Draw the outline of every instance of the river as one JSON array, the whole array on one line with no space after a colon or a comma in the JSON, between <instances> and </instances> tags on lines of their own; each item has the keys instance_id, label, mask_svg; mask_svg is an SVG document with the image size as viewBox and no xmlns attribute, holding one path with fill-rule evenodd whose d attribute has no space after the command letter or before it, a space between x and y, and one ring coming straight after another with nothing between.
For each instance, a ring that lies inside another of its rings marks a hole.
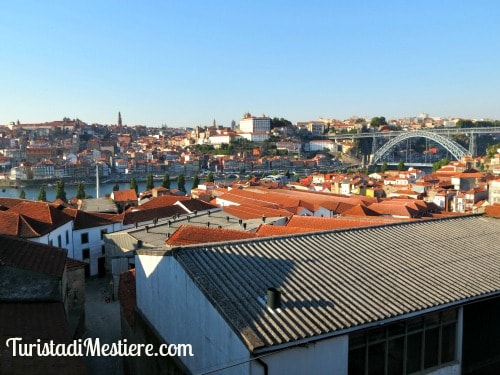
<instances>
[{"instance_id":1,"label":"river","mask_svg":"<svg viewBox=\"0 0 500 375\"><path fill-rule=\"evenodd\" d=\"M4 187L0 188L0 196L4 197L19 198L21 190L25 191L26 200L36 200L38 197L41 184L36 186L27 186L22 188ZM50 185L45 184L44 186L46 193L47 201L51 202L55 200L56 190L55 182L54 184ZM100 198L111 193L114 185L114 183L106 183L104 184L100 184L99 192ZM73 185L69 186L66 184L64 189L66 193L66 197L69 199L76 196L77 186ZM84 184L86 196L96 197L96 185ZM185 186L187 192L190 192L192 185L192 179L186 179ZM146 190L146 182L138 182L138 190L141 192ZM130 189L130 183L119 183L120 190ZM171 180L171 189L177 189L177 180ZM155 181L154 186L156 187L161 186L161 181Z\"/></svg>"}]
</instances>

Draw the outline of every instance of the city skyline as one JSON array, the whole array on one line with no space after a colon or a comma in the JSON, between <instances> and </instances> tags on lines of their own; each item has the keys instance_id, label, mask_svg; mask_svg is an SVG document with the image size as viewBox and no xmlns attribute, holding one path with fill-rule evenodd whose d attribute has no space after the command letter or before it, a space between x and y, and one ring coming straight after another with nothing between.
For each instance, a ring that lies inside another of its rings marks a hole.
<instances>
[{"instance_id":1,"label":"city skyline","mask_svg":"<svg viewBox=\"0 0 500 375\"><path fill-rule=\"evenodd\" d=\"M78 118L89 123L116 124L120 111L125 125L136 125L182 127L210 123L215 119L218 124L229 126L232 120L238 121L245 112L286 118L293 122L317 119L384 116L390 118L418 116L423 111L433 117L500 118L500 107L496 104L494 88L500 84L500 75L495 63L499 54L495 37L500 30L495 18L500 4L484 1L471 3L464 1L438 3L427 1L417 3L320 1L308 4L299 1L236 3L215 2L186 4L177 2L139 3L121 1L76 3L23 1L5 3L0 16L0 41L3 47L2 65L4 71L0 96L0 125L19 120L22 124L58 120L64 117Z\"/></svg>"}]
</instances>

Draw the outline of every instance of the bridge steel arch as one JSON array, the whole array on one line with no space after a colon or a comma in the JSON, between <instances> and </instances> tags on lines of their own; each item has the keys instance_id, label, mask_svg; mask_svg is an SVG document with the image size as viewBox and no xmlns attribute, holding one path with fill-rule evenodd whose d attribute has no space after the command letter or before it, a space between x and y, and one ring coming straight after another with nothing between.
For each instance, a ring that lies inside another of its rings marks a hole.
<instances>
[{"instance_id":1,"label":"bridge steel arch","mask_svg":"<svg viewBox=\"0 0 500 375\"><path fill-rule=\"evenodd\" d=\"M464 156L468 154L468 150L456 142L446 137L436 133L427 131L412 131L407 133L399 135L392 139L375 152L373 159L371 163L372 165L376 164L379 160L395 146L401 142L408 139L413 138L418 138L423 137L434 141L440 144L447 150L458 160L459 160Z\"/></svg>"}]
</instances>

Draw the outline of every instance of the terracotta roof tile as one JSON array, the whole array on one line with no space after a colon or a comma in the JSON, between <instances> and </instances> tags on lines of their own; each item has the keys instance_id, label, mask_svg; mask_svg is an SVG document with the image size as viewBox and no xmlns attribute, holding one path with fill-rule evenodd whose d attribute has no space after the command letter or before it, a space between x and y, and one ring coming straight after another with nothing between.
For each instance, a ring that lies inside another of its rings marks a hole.
<instances>
[{"instance_id":1,"label":"terracotta roof tile","mask_svg":"<svg viewBox=\"0 0 500 375\"><path fill-rule=\"evenodd\" d=\"M164 195L154 198L153 198L149 201L137 207L137 208L142 209L146 209L162 207L170 206L175 204L176 202L181 201L189 200L192 198L190 197L182 196Z\"/></svg>"},{"instance_id":2,"label":"terracotta roof tile","mask_svg":"<svg viewBox=\"0 0 500 375\"><path fill-rule=\"evenodd\" d=\"M212 228L199 226L181 225L168 239L165 243L171 246L178 246L216 242L220 242L243 239L254 238L258 237L255 233L243 231L219 228Z\"/></svg>"},{"instance_id":3,"label":"terracotta roof tile","mask_svg":"<svg viewBox=\"0 0 500 375\"><path fill-rule=\"evenodd\" d=\"M277 217L284 216L289 217L293 215L293 213L287 210L280 209L276 209L265 207L258 206L250 204L243 204L238 206L236 205L224 206L223 210L228 213L243 220L256 219L262 218L263 216L268 217Z\"/></svg>"},{"instance_id":4,"label":"terracotta roof tile","mask_svg":"<svg viewBox=\"0 0 500 375\"><path fill-rule=\"evenodd\" d=\"M135 189L130 189L126 190L121 190L113 191L112 195L115 202L121 202L136 201L138 200L137 195Z\"/></svg>"},{"instance_id":5,"label":"terracotta roof tile","mask_svg":"<svg viewBox=\"0 0 500 375\"><path fill-rule=\"evenodd\" d=\"M122 221L122 215L90 212L88 212L71 208L65 208L64 212L73 218L74 222L73 226L75 230L95 227L107 225Z\"/></svg>"},{"instance_id":6,"label":"terracotta roof tile","mask_svg":"<svg viewBox=\"0 0 500 375\"><path fill-rule=\"evenodd\" d=\"M319 230L327 230L349 228L361 227L387 224L387 221L383 220L375 219L347 218L327 218L304 216L293 216L287 224L287 227L312 228Z\"/></svg>"},{"instance_id":7,"label":"terracotta roof tile","mask_svg":"<svg viewBox=\"0 0 500 375\"><path fill-rule=\"evenodd\" d=\"M317 228L308 228L292 226L283 226L275 225L263 224L258 227L256 234L260 237L277 236L294 234L310 232L322 230Z\"/></svg>"},{"instance_id":8,"label":"terracotta roof tile","mask_svg":"<svg viewBox=\"0 0 500 375\"><path fill-rule=\"evenodd\" d=\"M31 238L38 237L41 235L39 232L41 226L44 226L40 222L39 225L31 225L29 221L22 215L14 212L4 211L0 211L0 234L9 235L24 238Z\"/></svg>"},{"instance_id":9,"label":"terracotta roof tile","mask_svg":"<svg viewBox=\"0 0 500 375\"><path fill-rule=\"evenodd\" d=\"M486 207L485 210L485 212L486 216L498 218L500 218L500 204L497 203Z\"/></svg>"},{"instance_id":10,"label":"terracotta roof tile","mask_svg":"<svg viewBox=\"0 0 500 375\"><path fill-rule=\"evenodd\" d=\"M62 277L65 267L67 254L66 250L55 247L34 242L0 235L0 266L4 265L23 269L58 277Z\"/></svg>"}]
</instances>

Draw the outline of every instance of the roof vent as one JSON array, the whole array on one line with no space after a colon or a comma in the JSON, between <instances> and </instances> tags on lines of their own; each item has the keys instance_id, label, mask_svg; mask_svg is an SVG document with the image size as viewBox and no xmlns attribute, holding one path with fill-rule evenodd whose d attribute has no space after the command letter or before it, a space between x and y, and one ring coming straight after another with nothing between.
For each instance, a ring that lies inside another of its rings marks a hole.
<instances>
[{"instance_id":1,"label":"roof vent","mask_svg":"<svg viewBox=\"0 0 500 375\"><path fill-rule=\"evenodd\" d=\"M272 287L267 289L267 306L272 309L276 309L280 307L281 305L281 292L276 288Z\"/></svg>"}]
</instances>

